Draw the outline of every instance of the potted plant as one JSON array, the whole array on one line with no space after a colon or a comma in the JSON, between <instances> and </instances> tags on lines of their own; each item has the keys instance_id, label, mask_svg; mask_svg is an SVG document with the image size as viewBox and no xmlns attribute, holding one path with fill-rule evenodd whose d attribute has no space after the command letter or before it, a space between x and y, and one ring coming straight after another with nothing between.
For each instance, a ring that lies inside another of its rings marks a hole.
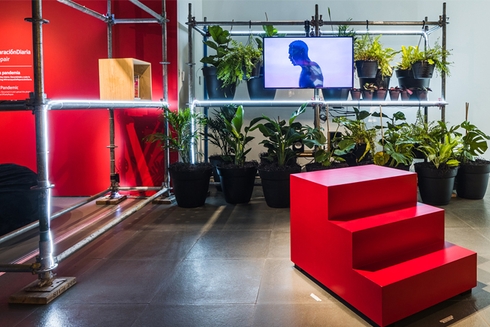
<instances>
[{"instance_id":1,"label":"potted plant","mask_svg":"<svg viewBox=\"0 0 490 327\"><path fill-rule=\"evenodd\" d=\"M234 160L233 155L233 150L227 142L228 132L225 123L225 119L231 121L236 112L237 108L235 105L221 106L219 110L214 110L214 115L206 117L206 129L203 135L205 138L219 150L219 153L209 156L209 160L213 167L213 173L214 181L220 183L219 173L218 175L216 168L226 162L231 162ZM221 192L221 185L217 185L217 189Z\"/></svg>"},{"instance_id":2,"label":"potted plant","mask_svg":"<svg viewBox=\"0 0 490 327\"><path fill-rule=\"evenodd\" d=\"M396 101L398 100L400 96L401 90L398 86L394 86L396 87L390 87L389 91L390 97L390 98L392 101Z\"/></svg>"},{"instance_id":3,"label":"potted plant","mask_svg":"<svg viewBox=\"0 0 490 327\"><path fill-rule=\"evenodd\" d=\"M373 39L369 34L365 34L360 38L356 39L354 47L354 59L356 63L358 76L360 79L360 84L363 85L366 83L373 83L378 87L388 88L391 75L392 77L393 70L391 63L398 52L391 48L385 47L379 42L381 34ZM364 72L364 68L366 68L369 67L369 72Z\"/></svg>"},{"instance_id":4,"label":"potted plant","mask_svg":"<svg viewBox=\"0 0 490 327\"><path fill-rule=\"evenodd\" d=\"M246 203L250 201L254 186L258 163L255 161L246 161L246 155L252 150L246 146L254 137L247 135L253 125L250 122L249 126L243 127L244 108L241 104L237 109L231 120L228 117L222 116L227 133L226 142L232 150L234 157L233 161L217 167L217 171L220 177L221 187L225 197L226 202L233 204Z\"/></svg>"},{"instance_id":5,"label":"potted plant","mask_svg":"<svg viewBox=\"0 0 490 327\"><path fill-rule=\"evenodd\" d=\"M431 78L434 70L440 74L450 75L449 66L451 63L447 61L448 56L450 56L450 52L446 49L443 49L441 45L436 42L433 47L428 48L424 51L416 51L414 61L412 64L412 69L414 76L414 78L418 79L423 78Z\"/></svg>"},{"instance_id":6,"label":"potted plant","mask_svg":"<svg viewBox=\"0 0 490 327\"><path fill-rule=\"evenodd\" d=\"M289 184L290 174L301 172L301 167L296 161L297 153L292 147L299 142L310 148L316 145L321 145L316 141L315 134L316 130L303 125L295 119L306 111L307 104L303 104L302 106L292 113L288 121L279 119L275 120L263 115L252 120L251 125L255 125L251 130L259 129L265 138L259 144L264 145L267 149L267 155L262 158L264 162L259 165L258 169L262 184L265 199L268 206L276 208L284 208L289 207L290 202L289 189Z\"/></svg>"},{"instance_id":7,"label":"potted plant","mask_svg":"<svg viewBox=\"0 0 490 327\"><path fill-rule=\"evenodd\" d=\"M433 205L444 205L448 204L451 198L454 185L454 181L458 170L459 162L456 157L456 151L460 144L460 138L455 132L455 128L448 129L446 125L443 121L438 121L437 124L428 124L427 134L423 137L423 141L418 145L418 149L424 153L427 161L415 163L415 170L417 174L419 190L422 202Z\"/></svg>"},{"instance_id":8,"label":"potted plant","mask_svg":"<svg viewBox=\"0 0 490 327\"><path fill-rule=\"evenodd\" d=\"M458 197L470 199L482 199L485 195L489 179L490 165L490 161L478 157L486 152L488 148L487 140L489 140L490 136L481 131L478 127L465 120L460 126L465 131L461 136L461 148L459 149L457 158L460 162L459 168L456 177L456 190Z\"/></svg>"},{"instance_id":9,"label":"potted plant","mask_svg":"<svg viewBox=\"0 0 490 327\"><path fill-rule=\"evenodd\" d=\"M398 79L398 83L400 88L408 90L409 89L415 89L420 88L429 87L430 83L430 78L415 78L412 69L413 64L421 58L422 56L418 46L401 46L401 60L396 66L395 72Z\"/></svg>"},{"instance_id":10,"label":"potted plant","mask_svg":"<svg viewBox=\"0 0 490 327\"><path fill-rule=\"evenodd\" d=\"M377 46L379 37L377 37L374 41L369 34L365 34L355 40L354 45L354 60L356 67L357 74L359 78L375 78L377 73L378 65L378 57L375 52L375 46Z\"/></svg>"},{"instance_id":11,"label":"potted plant","mask_svg":"<svg viewBox=\"0 0 490 327\"><path fill-rule=\"evenodd\" d=\"M254 74L249 78L247 80L247 87L249 95L251 100L273 100L276 93L275 89L269 89L264 88L264 83L263 68L262 63L263 59L262 56L257 60L260 64L258 68L259 70L258 74ZM255 38L249 42L256 45L261 54L263 50L263 44L262 37L272 37L278 34L278 30L272 25L262 25L264 32L263 36Z\"/></svg>"},{"instance_id":12,"label":"potted plant","mask_svg":"<svg viewBox=\"0 0 490 327\"><path fill-rule=\"evenodd\" d=\"M156 132L146 136L145 140L149 142L161 142L163 148L178 152L180 160L169 165L169 171L173 187L173 192L175 196L178 206L186 208L192 208L204 205L207 195L210 177L212 173L212 165L208 163L193 163L191 156L191 149L198 138L199 134L199 128L205 124L205 120L200 114L191 112L190 108L186 108L178 111L171 111L168 107L164 107L159 119L167 121L171 130L166 133ZM190 127L193 120L198 128L194 129Z\"/></svg>"},{"instance_id":13,"label":"potted plant","mask_svg":"<svg viewBox=\"0 0 490 327\"><path fill-rule=\"evenodd\" d=\"M345 129L344 130L343 134L337 145L338 147L336 153L340 155L345 159L349 166L370 163L374 155L376 130L373 128L367 128L365 120L371 114L365 110L360 110L354 107L355 119L351 119L344 116L334 118L333 121Z\"/></svg>"},{"instance_id":14,"label":"potted plant","mask_svg":"<svg viewBox=\"0 0 490 327\"><path fill-rule=\"evenodd\" d=\"M343 152L338 150L338 142L342 139L342 134L338 130L339 125L337 125L337 131L330 133L330 143L326 138L322 131L315 131L315 138L320 145L316 147L313 153L313 161L305 165L306 172L313 171L332 169L347 167L348 165L344 158L342 156Z\"/></svg>"},{"instance_id":15,"label":"potted plant","mask_svg":"<svg viewBox=\"0 0 490 327\"><path fill-rule=\"evenodd\" d=\"M374 83L364 83L362 89L362 96L363 100L372 100L375 92L378 88L377 87Z\"/></svg>"},{"instance_id":16,"label":"potted plant","mask_svg":"<svg viewBox=\"0 0 490 327\"><path fill-rule=\"evenodd\" d=\"M207 31L212 40L203 41L206 45L215 51L215 53L204 57L199 61L207 65L208 66L203 67L203 72L207 92L210 99L233 99L236 89L236 84L230 83L225 84L223 80L217 77L221 70L220 65L223 61L223 58L232 50L230 44L232 40L229 31L224 29L218 25L214 25L209 27Z\"/></svg>"},{"instance_id":17,"label":"potted plant","mask_svg":"<svg viewBox=\"0 0 490 327\"><path fill-rule=\"evenodd\" d=\"M253 38L250 35L249 40L246 44L232 40L231 41L231 46L226 54L224 54L217 68L218 68L217 73L218 79L222 80L225 87L231 85L238 85L242 80L251 78L253 74L258 76L260 72L260 67L262 60L262 51L257 46Z\"/></svg>"},{"instance_id":18,"label":"potted plant","mask_svg":"<svg viewBox=\"0 0 490 327\"><path fill-rule=\"evenodd\" d=\"M373 160L375 164L385 166L398 168L408 170L413 160L413 155L412 150L414 145L414 141L411 136L410 129L404 113L398 110L391 118L383 113L373 112L372 117L379 117L380 121L380 125L376 126L375 128L381 131L381 138L378 143L382 148L382 150L375 153ZM386 126L383 126L382 118L386 118Z\"/></svg>"}]
</instances>

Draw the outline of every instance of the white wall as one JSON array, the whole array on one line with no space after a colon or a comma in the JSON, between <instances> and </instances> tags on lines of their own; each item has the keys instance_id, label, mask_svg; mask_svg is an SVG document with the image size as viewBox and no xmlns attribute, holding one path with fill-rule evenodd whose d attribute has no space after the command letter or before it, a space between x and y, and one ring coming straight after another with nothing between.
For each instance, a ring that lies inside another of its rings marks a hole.
<instances>
[{"instance_id":1,"label":"white wall","mask_svg":"<svg viewBox=\"0 0 490 327\"><path fill-rule=\"evenodd\" d=\"M486 40L489 26L484 15L490 11L490 2L485 0L447 0L447 15L449 19L447 30L447 47L453 55L448 59L454 63L451 69L451 74L447 79L446 100L450 103L446 108L446 121L450 124L458 124L465 119L465 103L470 102L469 120L477 125L486 133L490 135L490 111L486 107L485 76L490 74L488 66L484 65L490 46ZM323 2L308 0L297 1L287 0L196 0L191 2L193 6L193 15L197 20L220 21L245 20L264 21L267 13L269 21L288 20L310 20L315 13L315 4L319 4L319 11L324 20L328 20L328 6L334 20L346 20L350 18L355 21L421 21L426 17L431 21L437 21L442 13L443 1L427 0L414 0L410 1L392 0L367 1L363 0L342 0ZM386 36L381 37L381 43L398 50L402 45L418 44L420 38L413 36ZM194 58L196 77L196 97L202 97L202 85L199 85L201 51L202 47L199 34L194 32L196 53ZM293 108L280 109L276 108L263 110L251 108L246 113L250 119L262 113L275 117L287 118ZM276 99L312 99L312 91L295 91L279 90ZM181 63L187 63L187 35L182 32L180 41ZM434 100L440 97L440 79L436 77L431 80L432 92L429 97ZM188 2L179 3L179 17L181 25L187 21ZM246 85L242 84L237 90L236 99L248 99ZM254 146L249 159L254 159L264 149L260 146ZM438 119L441 111L435 107L429 111L430 119ZM431 44L440 38L442 29L430 35ZM407 115L411 120L415 115L416 108L404 108ZM303 122L312 124L312 111L303 116ZM391 86L397 86L396 77L392 77ZM384 28L373 26L370 30L379 30ZM330 26L323 26L321 30L328 30ZM490 159L490 152L484 156ZM237 30L244 27L233 27ZM379 108L363 108L374 110ZM186 98L180 104L185 104ZM183 70L188 68L181 65Z\"/></svg>"}]
</instances>

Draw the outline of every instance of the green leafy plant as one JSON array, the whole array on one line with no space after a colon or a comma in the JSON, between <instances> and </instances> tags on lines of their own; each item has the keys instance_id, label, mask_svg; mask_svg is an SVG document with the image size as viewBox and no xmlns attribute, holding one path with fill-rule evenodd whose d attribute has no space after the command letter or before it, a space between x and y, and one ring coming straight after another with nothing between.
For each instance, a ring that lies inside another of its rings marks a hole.
<instances>
[{"instance_id":1,"label":"green leafy plant","mask_svg":"<svg viewBox=\"0 0 490 327\"><path fill-rule=\"evenodd\" d=\"M278 119L274 120L264 115L253 119L251 123L254 127L251 130L259 129L266 139L262 140L259 144L263 144L267 149L267 155L265 159L272 163L277 163L278 166L284 166L289 164L297 155L292 146L297 142L301 142L306 146L310 148L316 145L321 145L316 140L316 133L318 130L304 126L299 122L295 121L297 117L306 111L307 104L303 104L302 106L292 113L288 121ZM263 120L267 121L264 123L258 123Z\"/></svg>"},{"instance_id":2,"label":"green leafy plant","mask_svg":"<svg viewBox=\"0 0 490 327\"><path fill-rule=\"evenodd\" d=\"M171 129L168 134L159 132L154 133L147 135L144 139L149 142L161 142L163 148L167 148L178 152L181 162L188 164L192 164L191 149L198 138L200 134L199 129L206 124L206 120L201 114L192 112L190 108L187 108L175 111L171 111L168 107L163 107L159 119L163 121L167 120L168 124ZM192 128L192 122L194 121L196 128Z\"/></svg>"},{"instance_id":3,"label":"green leafy plant","mask_svg":"<svg viewBox=\"0 0 490 327\"><path fill-rule=\"evenodd\" d=\"M458 126L464 130L464 134L458 133L461 138L461 146L458 150L457 158L463 163L467 163L476 160L478 156L482 155L487 151L488 147L487 140L490 140L490 136L481 131L477 126L472 124L468 121L465 121Z\"/></svg>"},{"instance_id":4,"label":"green leafy plant","mask_svg":"<svg viewBox=\"0 0 490 327\"><path fill-rule=\"evenodd\" d=\"M437 123L429 124L428 133L424 138L424 142L419 145L418 149L426 155L427 161L433 164L436 169L454 168L459 165L456 152L461 143L461 136L455 133L456 127L448 128L444 121L437 121Z\"/></svg>"},{"instance_id":5,"label":"green leafy plant","mask_svg":"<svg viewBox=\"0 0 490 327\"><path fill-rule=\"evenodd\" d=\"M237 110L237 106L234 105L222 106L219 110L214 110L214 115L206 118L207 131L204 136L208 136L207 137L210 143L214 145L220 150L220 154L225 160L230 158L233 154L233 150L230 146L226 139L229 133L226 128L225 119L231 121Z\"/></svg>"},{"instance_id":6,"label":"green leafy plant","mask_svg":"<svg viewBox=\"0 0 490 327\"><path fill-rule=\"evenodd\" d=\"M342 157L343 151L338 149L337 144L341 139L342 137L337 128L336 132L334 133L334 137L330 140L330 144L326 144L328 141L324 134L320 130L314 134L316 141L320 144L314 152L314 162L318 163L325 167L329 167L336 163L341 163L346 161Z\"/></svg>"},{"instance_id":7,"label":"green leafy plant","mask_svg":"<svg viewBox=\"0 0 490 327\"><path fill-rule=\"evenodd\" d=\"M419 61L425 61L430 64L435 66L435 70L439 73L445 72L448 76L450 73L449 67L452 63L446 60L450 55L450 51L442 48L442 47L439 43L435 43L433 47L427 48L425 51L421 51L418 46L407 46L409 47L401 46L401 60L396 66L398 69L407 70L412 68L413 64Z\"/></svg>"},{"instance_id":8,"label":"green leafy plant","mask_svg":"<svg viewBox=\"0 0 490 327\"><path fill-rule=\"evenodd\" d=\"M208 28L208 32L212 39L204 41L207 46L215 50L215 54L209 55L202 58L200 62L211 65L217 68L221 62L226 54L231 50L229 46L231 40L230 32L224 29L218 25L213 25Z\"/></svg>"},{"instance_id":9,"label":"green leafy plant","mask_svg":"<svg viewBox=\"0 0 490 327\"><path fill-rule=\"evenodd\" d=\"M370 61L378 61L378 68L381 72L381 76L392 76L393 70L391 63L395 57L398 52L391 48L385 47L380 43L381 34L373 39L370 34L365 34L361 37L356 39L354 45L354 60L357 61L363 60Z\"/></svg>"},{"instance_id":10,"label":"green leafy plant","mask_svg":"<svg viewBox=\"0 0 490 327\"><path fill-rule=\"evenodd\" d=\"M223 81L223 86L232 85L237 85L244 79L250 79L252 75L252 71L262 63L262 50L257 47L257 44L251 36L247 44L231 40L232 47L230 47L228 52L224 54L217 68L217 78Z\"/></svg>"},{"instance_id":11,"label":"green leafy plant","mask_svg":"<svg viewBox=\"0 0 490 327\"><path fill-rule=\"evenodd\" d=\"M373 160L376 165L386 165L392 167L396 167L400 165L409 166L413 160L413 155L412 151L415 142L410 133L410 129L404 113L398 110L391 118L383 113L374 112L371 116L386 119L386 126L380 125L375 126L375 128L382 131L381 138L378 143L382 148L382 150L375 153Z\"/></svg>"},{"instance_id":12,"label":"green leafy plant","mask_svg":"<svg viewBox=\"0 0 490 327\"><path fill-rule=\"evenodd\" d=\"M238 166L243 166L246 160L246 156L250 151L252 149L246 147L249 142L255 138L247 135L252 126L252 121L249 126L243 127L244 108L241 104L237 109L231 120L223 115L222 116L226 129L228 133L225 138L227 143L230 147L234 155L234 164Z\"/></svg>"},{"instance_id":13,"label":"green leafy plant","mask_svg":"<svg viewBox=\"0 0 490 327\"><path fill-rule=\"evenodd\" d=\"M353 151L358 146L365 144L366 148L362 155L358 158L356 158L357 162L362 161L369 152L374 156L376 129L367 127L364 119L371 115L367 110L360 110L354 107L355 119L351 119L344 116L334 118L333 121L344 127L344 134L338 144L338 149L337 154L347 154Z\"/></svg>"}]
</instances>

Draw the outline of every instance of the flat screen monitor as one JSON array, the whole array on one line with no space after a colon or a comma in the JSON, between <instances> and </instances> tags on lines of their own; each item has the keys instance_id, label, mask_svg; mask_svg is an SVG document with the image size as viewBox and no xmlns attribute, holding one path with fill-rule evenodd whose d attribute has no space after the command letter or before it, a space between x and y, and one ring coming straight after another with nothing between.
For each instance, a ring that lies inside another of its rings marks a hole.
<instances>
[{"instance_id":1,"label":"flat screen monitor","mask_svg":"<svg viewBox=\"0 0 490 327\"><path fill-rule=\"evenodd\" d=\"M286 88L290 89L307 88L352 88L354 82L353 37L266 37L263 44L264 54L264 88Z\"/></svg>"}]
</instances>

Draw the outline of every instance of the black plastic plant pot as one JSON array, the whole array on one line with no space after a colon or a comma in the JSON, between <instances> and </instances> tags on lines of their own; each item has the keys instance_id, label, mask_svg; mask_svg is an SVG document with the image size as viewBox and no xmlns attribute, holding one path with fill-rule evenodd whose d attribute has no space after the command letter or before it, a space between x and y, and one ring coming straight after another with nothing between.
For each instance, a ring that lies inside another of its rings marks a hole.
<instances>
[{"instance_id":1,"label":"black plastic plant pot","mask_svg":"<svg viewBox=\"0 0 490 327\"><path fill-rule=\"evenodd\" d=\"M274 100L276 93L276 89L269 89L264 87L264 79L263 75L258 77L253 77L248 80L247 81L247 87L250 99L253 100Z\"/></svg>"},{"instance_id":2,"label":"black plastic plant pot","mask_svg":"<svg viewBox=\"0 0 490 327\"><path fill-rule=\"evenodd\" d=\"M241 167L225 166L217 167L217 171L220 176L221 187L227 203L234 204L248 203L250 201L255 182L255 178L257 171L257 165L251 165L249 166Z\"/></svg>"},{"instance_id":3,"label":"black plastic plant pot","mask_svg":"<svg viewBox=\"0 0 490 327\"><path fill-rule=\"evenodd\" d=\"M203 73L205 81L206 90L208 94L209 99L216 100L233 100L235 93L236 89L236 85L229 85L223 88L223 82L217 78L217 71L216 67L210 66L206 67L203 67Z\"/></svg>"},{"instance_id":4,"label":"black plastic plant pot","mask_svg":"<svg viewBox=\"0 0 490 327\"><path fill-rule=\"evenodd\" d=\"M458 171L458 168L444 169L436 169L429 163L417 163L414 165L418 178L418 186L422 202L427 204L440 206L449 204L451 199L456 175Z\"/></svg>"},{"instance_id":5,"label":"black plastic plant pot","mask_svg":"<svg viewBox=\"0 0 490 327\"><path fill-rule=\"evenodd\" d=\"M376 78L376 76L378 69L378 61L372 60L359 60L355 62L358 77L361 78Z\"/></svg>"},{"instance_id":6,"label":"black plastic plant pot","mask_svg":"<svg viewBox=\"0 0 490 327\"><path fill-rule=\"evenodd\" d=\"M460 164L456 178L456 188L457 196L462 198L471 199L483 199L486 192L489 179L490 167L490 161L479 161L478 163Z\"/></svg>"},{"instance_id":7,"label":"black plastic plant pot","mask_svg":"<svg viewBox=\"0 0 490 327\"><path fill-rule=\"evenodd\" d=\"M322 91L323 96L324 100L327 100L344 101L348 99L349 92L349 88L323 88Z\"/></svg>"},{"instance_id":8,"label":"black plastic plant pot","mask_svg":"<svg viewBox=\"0 0 490 327\"><path fill-rule=\"evenodd\" d=\"M411 89L420 89L429 88L430 86L430 78L423 78L417 79L415 78L411 69L407 70L396 69L395 73L398 80L398 85L400 88Z\"/></svg>"},{"instance_id":9,"label":"black plastic plant pot","mask_svg":"<svg viewBox=\"0 0 490 327\"><path fill-rule=\"evenodd\" d=\"M171 166L169 168L170 175L173 187L173 192L175 196L178 207L189 208L193 208L203 206L205 203L208 191L210 178L212 171L212 164L207 164L195 169L186 170L182 169L176 169Z\"/></svg>"},{"instance_id":10,"label":"black plastic plant pot","mask_svg":"<svg viewBox=\"0 0 490 327\"><path fill-rule=\"evenodd\" d=\"M432 78L434 70L435 65L434 64L430 64L426 61L416 61L412 66L413 77L416 79L421 79Z\"/></svg>"},{"instance_id":11,"label":"black plastic plant pot","mask_svg":"<svg viewBox=\"0 0 490 327\"><path fill-rule=\"evenodd\" d=\"M266 168L262 169L259 166L259 173L266 202L269 207L276 208L288 208L290 205L290 174L301 172L301 166L296 165L291 167L286 167L289 169L279 170L270 170Z\"/></svg>"}]
</instances>

